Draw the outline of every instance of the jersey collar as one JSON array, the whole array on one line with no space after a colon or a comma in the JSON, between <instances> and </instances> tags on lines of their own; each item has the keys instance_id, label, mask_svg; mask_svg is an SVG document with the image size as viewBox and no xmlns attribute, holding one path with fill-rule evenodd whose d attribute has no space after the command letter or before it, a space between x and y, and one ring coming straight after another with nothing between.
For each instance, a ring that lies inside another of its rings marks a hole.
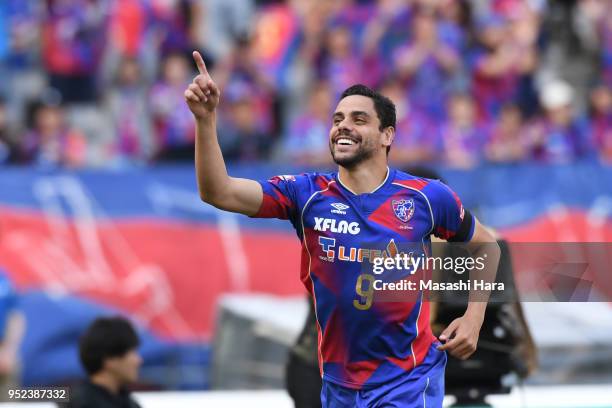
<instances>
[{"instance_id":1,"label":"jersey collar","mask_svg":"<svg viewBox=\"0 0 612 408\"><path fill-rule=\"evenodd\" d=\"M362 193L365 194L372 194L378 191L384 187L386 185L393 180L394 176L395 175L391 175L392 171L387 165L387 171L386 176L382 183L369 193ZM336 173L336 179L339 185L350 193L356 196L361 194L359 194L355 193L344 184L342 182L340 178L339 173Z\"/></svg>"}]
</instances>

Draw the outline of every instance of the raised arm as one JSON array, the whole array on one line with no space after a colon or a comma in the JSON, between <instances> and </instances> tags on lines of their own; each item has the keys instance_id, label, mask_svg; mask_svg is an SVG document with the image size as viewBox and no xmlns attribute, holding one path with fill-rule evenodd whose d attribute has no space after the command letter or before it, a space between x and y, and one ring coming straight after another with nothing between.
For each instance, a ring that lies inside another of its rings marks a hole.
<instances>
[{"instance_id":1,"label":"raised arm","mask_svg":"<svg viewBox=\"0 0 612 408\"><path fill-rule=\"evenodd\" d=\"M250 215L256 214L260 207L263 199L263 193L260 184L253 180L230 177L227 173L226 167L218 141L216 129L216 110L220 97L219 89L209 74L203 59L199 52L194 51L193 56L199 71L199 73L185 91L184 95L189 108L193 114L196 122L195 162L196 174L199 193L202 200L220 209Z\"/></svg>"}]
</instances>

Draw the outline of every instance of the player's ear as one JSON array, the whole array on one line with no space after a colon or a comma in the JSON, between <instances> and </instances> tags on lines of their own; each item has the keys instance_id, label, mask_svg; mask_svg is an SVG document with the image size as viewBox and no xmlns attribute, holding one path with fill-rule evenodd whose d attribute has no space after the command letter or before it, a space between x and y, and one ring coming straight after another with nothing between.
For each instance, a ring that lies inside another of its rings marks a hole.
<instances>
[{"instance_id":1,"label":"player's ear","mask_svg":"<svg viewBox=\"0 0 612 408\"><path fill-rule=\"evenodd\" d=\"M391 146L392 143L395 136L395 130L393 127L389 126L384 129L382 134L383 138L382 142L383 146L387 147Z\"/></svg>"}]
</instances>

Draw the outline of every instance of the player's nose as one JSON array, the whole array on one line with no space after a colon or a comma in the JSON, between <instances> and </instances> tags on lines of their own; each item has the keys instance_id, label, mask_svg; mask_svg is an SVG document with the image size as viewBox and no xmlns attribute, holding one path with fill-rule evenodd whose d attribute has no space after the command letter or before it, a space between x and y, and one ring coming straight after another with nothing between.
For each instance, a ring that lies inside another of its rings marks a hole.
<instances>
[{"instance_id":1,"label":"player's nose","mask_svg":"<svg viewBox=\"0 0 612 408\"><path fill-rule=\"evenodd\" d=\"M352 130L351 123L347 119L343 119L337 126L338 130L338 134L351 134Z\"/></svg>"}]
</instances>

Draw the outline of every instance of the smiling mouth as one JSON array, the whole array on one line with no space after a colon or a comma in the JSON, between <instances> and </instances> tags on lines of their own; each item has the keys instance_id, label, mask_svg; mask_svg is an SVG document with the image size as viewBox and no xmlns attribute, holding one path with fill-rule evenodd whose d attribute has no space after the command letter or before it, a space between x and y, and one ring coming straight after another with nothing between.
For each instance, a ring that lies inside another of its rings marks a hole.
<instances>
[{"instance_id":1,"label":"smiling mouth","mask_svg":"<svg viewBox=\"0 0 612 408\"><path fill-rule=\"evenodd\" d=\"M355 145L359 143L358 141L347 137L341 136L342 137L338 137L335 141L335 144L341 146L350 146Z\"/></svg>"}]
</instances>

